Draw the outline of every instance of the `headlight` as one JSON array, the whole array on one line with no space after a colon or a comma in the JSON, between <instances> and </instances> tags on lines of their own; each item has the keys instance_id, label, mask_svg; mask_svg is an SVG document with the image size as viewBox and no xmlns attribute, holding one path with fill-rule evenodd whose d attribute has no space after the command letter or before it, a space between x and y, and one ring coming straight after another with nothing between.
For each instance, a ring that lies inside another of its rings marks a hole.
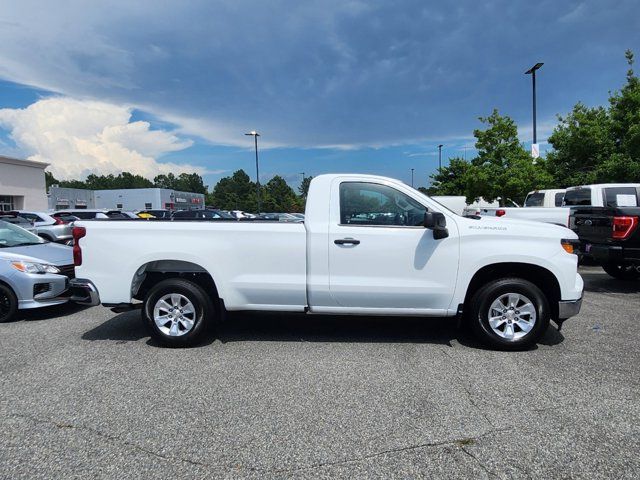
<instances>
[{"instance_id":1,"label":"headlight","mask_svg":"<svg viewBox=\"0 0 640 480\"><path fill-rule=\"evenodd\" d=\"M58 274L60 273L60 270L56 267L52 265L30 262L17 261L13 261L11 264L13 268L24 273L41 274L47 273Z\"/></svg>"}]
</instances>

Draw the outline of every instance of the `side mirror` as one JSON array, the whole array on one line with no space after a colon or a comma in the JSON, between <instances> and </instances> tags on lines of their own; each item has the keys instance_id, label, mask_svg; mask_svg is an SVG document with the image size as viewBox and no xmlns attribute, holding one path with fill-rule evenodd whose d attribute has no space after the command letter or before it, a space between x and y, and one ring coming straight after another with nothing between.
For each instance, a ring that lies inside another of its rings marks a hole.
<instances>
[{"instance_id":1,"label":"side mirror","mask_svg":"<svg viewBox=\"0 0 640 480\"><path fill-rule=\"evenodd\" d=\"M448 237L448 230L446 227L446 219L445 215L439 212L430 212L426 211L424 218L424 226L425 228L433 230L433 238L437 240Z\"/></svg>"}]
</instances>

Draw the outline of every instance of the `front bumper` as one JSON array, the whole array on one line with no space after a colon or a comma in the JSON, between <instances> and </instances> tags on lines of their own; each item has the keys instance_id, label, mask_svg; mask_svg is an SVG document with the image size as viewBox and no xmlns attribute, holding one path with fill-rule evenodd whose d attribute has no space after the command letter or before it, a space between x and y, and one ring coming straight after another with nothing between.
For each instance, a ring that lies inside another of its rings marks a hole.
<instances>
[{"instance_id":1,"label":"front bumper","mask_svg":"<svg viewBox=\"0 0 640 480\"><path fill-rule=\"evenodd\" d=\"M574 300L558 301L558 317L561 321L571 317L576 315L580 312L582 301L582 296L580 299Z\"/></svg>"},{"instance_id":2,"label":"front bumper","mask_svg":"<svg viewBox=\"0 0 640 480\"><path fill-rule=\"evenodd\" d=\"M66 303L68 299L67 291L68 287L68 279L66 276L57 274L20 274L19 278L14 278L14 290L18 298L18 307L20 310L38 308Z\"/></svg>"},{"instance_id":3,"label":"front bumper","mask_svg":"<svg viewBox=\"0 0 640 480\"><path fill-rule=\"evenodd\" d=\"M71 296L70 300L76 303L92 306L96 306L100 304L100 299L98 291L94 284L90 280L77 278L70 281L69 286L71 292Z\"/></svg>"}]
</instances>

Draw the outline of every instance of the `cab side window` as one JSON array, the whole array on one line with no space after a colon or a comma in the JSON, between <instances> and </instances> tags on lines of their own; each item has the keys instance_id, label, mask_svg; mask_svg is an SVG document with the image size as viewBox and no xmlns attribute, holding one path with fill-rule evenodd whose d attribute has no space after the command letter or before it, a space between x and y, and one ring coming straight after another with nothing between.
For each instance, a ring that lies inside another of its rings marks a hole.
<instances>
[{"instance_id":1,"label":"cab side window","mask_svg":"<svg viewBox=\"0 0 640 480\"><path fill-rule=\"evenodd\" d=\"M555 194L555 205L556 207L560 207L562 206L565 194L564 192L560 192Z\"/></svg>"},{"instance_id":2,"label":"cab side window","mask_svg":"<svg viewBox=\"0 0 640 480\"><path fill-rule=\"evenodd\" d=\"M372 183L360 182L343 182L340 186L340 224L345 225L382 226L419 226L423 225L426 207L407 195L389 186Z\"/></svg>"}]
</instances>

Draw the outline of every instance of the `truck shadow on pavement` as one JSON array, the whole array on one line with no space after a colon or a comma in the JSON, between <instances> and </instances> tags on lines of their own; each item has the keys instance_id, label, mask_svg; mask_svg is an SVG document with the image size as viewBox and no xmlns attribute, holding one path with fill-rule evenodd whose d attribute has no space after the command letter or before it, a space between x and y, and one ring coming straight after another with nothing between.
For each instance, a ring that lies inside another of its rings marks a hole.
<instances>
[{"instance_id":1,"label":"truck shadow on pavement","mask_svg":"<svg viewBox=\"0 0 640 480\"><path fill-rule=\"evenodd\" d=\"M36 321L60 319L65 317L82 311L89 308L88 306L81 305L69 302L64 304L45 307L33 309L19 310L16 321Z\"/></svg>"},{"instance_id":2,"label":"truck shadow on pavement","mask_svg":"<svg viewBox=\"0 0 640 480\"><path fill-rule=\"evenodd\" d=\"M313 316L302 314L280 313L241 313L235 312L227 314L226 320L216 327L216 331L197 347L203 347L218 341L226 343L255 341L260 342L373 343L401 343L434 344L452 347L457 343L468 348L487 349L475 339L464 325L459 328L456 320L451 318L375 317L333 316ZM82 338L89 341L108 340L119 342L134 342L146 338L149 345L160 346L150 338L138 312L127 312L117 315L83 334ZM551 326L539 343L546 345L557 345L565 339L555 326Z\"/></svg>"}]
</instances>

